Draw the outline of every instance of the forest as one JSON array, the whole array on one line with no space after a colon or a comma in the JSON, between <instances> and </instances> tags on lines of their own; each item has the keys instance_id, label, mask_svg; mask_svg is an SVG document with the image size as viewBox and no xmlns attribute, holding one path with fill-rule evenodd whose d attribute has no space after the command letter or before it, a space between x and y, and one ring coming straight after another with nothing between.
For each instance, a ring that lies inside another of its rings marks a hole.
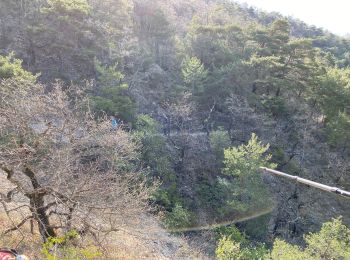
<instances>
[{"instance_id":1,"label":"forest","mask_svg":"<svg viewBox=\"0 0 350 260\"><path fill-rule=\"evenodd\" d=\"M226 0L0 0L0 182L0 248L13 248L33 259L242 259L350 259L350 200L281 178L261 173L258 167L266 167L350 191L350 40L293 18L267 12Z\"/></svg>"}]
</instances>

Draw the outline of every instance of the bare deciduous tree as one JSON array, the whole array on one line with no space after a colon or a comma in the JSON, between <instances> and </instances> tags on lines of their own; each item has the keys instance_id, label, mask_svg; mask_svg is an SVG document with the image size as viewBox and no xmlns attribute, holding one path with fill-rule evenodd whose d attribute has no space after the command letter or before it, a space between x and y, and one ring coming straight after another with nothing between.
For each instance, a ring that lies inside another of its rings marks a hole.
<instances>
[{"instance_id":1,"label":"bare deciduous tree","mask_svg":"<svg viewBox=\"0 0 350 260\"><path fill-rule=\"evenodd\" d=\"M194 108L194 102L190 102L191 94L185 91L179 99L177 103L169 104L167 110L172 122L173 126L175 126L177 131L173 134L168 135L168 138L174 146L179 152L179 160L176 167L179 171L183 171L184 164L184 160L186 156L186 152L190 147L190 141L194 136L196 134L193 125L193 118L191 118Z\"/></svg>"},{"instance_id":2,"label":"bare deciduous tree","mask_svg":"<svg viewBox=\"0 0 350 260\"><path fill-rule=\"evenodd\" d=\"M73 229L96 238L106 233L131 226L147 207L147 198L153 188L144 185L146 181L137 164L137 146L128 133L121 130L112 131L110 124L106 119L95 120L89 111L88 102L79 88L72 87L64 92L60 85L56 84L51 92L45 94L45 88L39 85L27 86L26 91L19 91L15 81L7 80L0 82L0 175L11 189L5 191L0 189L0 202L13 225L3 232L3 236L15 230L20 232L26 223L32 221L38 229L43 240ZM19 211L26 208L24 216ZM13 204L21 199L22 203Z\"/></svg>"}]
</instances>

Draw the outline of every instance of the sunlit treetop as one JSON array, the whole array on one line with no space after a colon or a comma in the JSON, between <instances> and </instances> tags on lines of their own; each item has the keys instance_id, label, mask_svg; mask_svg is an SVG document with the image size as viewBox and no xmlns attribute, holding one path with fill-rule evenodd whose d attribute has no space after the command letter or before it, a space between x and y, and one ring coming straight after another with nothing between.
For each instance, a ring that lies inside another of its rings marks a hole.
<instances>
[{"instance_id":1,"label":"sunlit treetop","mask_svg":"<svg viewBox=\"0 0 350 260\"><path fill-rule=\"evenodd\" d=\"M86 0L48 0L48 7L42 9L42 12L47 13L56 13L74 15L85 15L89 14L91 10L90 6Z\"/></svg>"}]
</instances>

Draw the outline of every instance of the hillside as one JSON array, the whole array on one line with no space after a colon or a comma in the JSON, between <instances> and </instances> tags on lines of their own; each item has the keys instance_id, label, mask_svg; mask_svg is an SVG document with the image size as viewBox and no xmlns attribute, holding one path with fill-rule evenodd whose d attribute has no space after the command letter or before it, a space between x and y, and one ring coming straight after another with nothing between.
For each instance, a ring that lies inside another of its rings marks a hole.
<instances>
[{"instance_id":1,"label":"hillside","mask_svg":"<svg viewBox=\"0 0 350 260\"><path fill-rule=\"evenodd\" d=\"M300 246L306 246L305 234L319 231L323 223L342 216L342 223L350 228L350 205L349 200L272 176L261 176L257 171L259 166L271 166L284 172L350 191L350 41L292 18L243 6L230 1L212 0L104 0L2 0L0 4L0 71L1 89L0 166L7 179L28 205L42 237L46 240L58 230L61 236L69 230L76 230L93 240L108 224L112 233L119 227L135 235L135 222L142 223L142 215L156 226L155 236L163 237L165 242L154 247L154 238L147 242L140 240L140 255L159 258L172 258L177 253L187 258L196 257L187 251L187 247L197 252L197 257L214 257L218 233L223 234L228 231L212 230L211 225L235 223L229 234L245 233L253 246L265 242L268 249L279 239ZM117 118L118 130L110 129L110 116ZM12 191L0 193L3 203L11 199ZM183 233L186 239L168 234L166 230ZM53 222L50 233L41 222ZM36 183L27 169L34 169ZM147 233L146 225L141 224L140 231ZM47 210L37 217L39 207ZM100 213L95 205L104 205ZM58 220L65 223L63 228L57 224ZM54 204L56 210L48 210Z\"/></svg>"}]
</instances>

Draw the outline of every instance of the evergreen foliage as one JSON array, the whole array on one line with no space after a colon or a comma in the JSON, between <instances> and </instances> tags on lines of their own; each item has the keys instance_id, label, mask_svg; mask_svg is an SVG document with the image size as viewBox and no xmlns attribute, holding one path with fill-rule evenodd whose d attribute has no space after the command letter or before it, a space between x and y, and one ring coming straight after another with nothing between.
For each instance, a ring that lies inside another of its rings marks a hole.
<instances>
[{"instance_id":1,"label":"evergreen foliage","mask_svg":"<svg viewBox=\"0 0 350 260\"><path fill-rule=\"evenodd\" d=\"M234 195L234 199L229 202L230 206L240 212L245 212L271 206L271 197L267 187L263 184L261 176L259 173L259 167L266 167L273 168L277 166L269 162L271 155L266 155L269 145L263 145L258 139L256 135L252 133L252 136L248 143L248 144L237 147L232 147L224 150L224 164L223 173L234 178L231 182L224 180L222 181L222 185L226 186L231 190Z\"/></svg>"},{"instance_id":2,"label":"evergreen foliage","mask_svg":"<svg viewBox=\"0 0 350 260\"><path fill-rule=\"evenodd\" d=\"M204 67L204 66L200 61L199 59L195 57L191 57L184 60L182 64L182 68L181 70L184 81L186 83L193 93L199 93L203 91L203 81L207 76L207 72Z\"/></svg>"},{"instance_id":3,"label":"evergreen foliage","mask_svg":"<svg viewBox=\"0 0 350 260\"><path fill-rule=\"evenodd\" d=\"M173 208L171 212L167 213L165 220L164 220L166 227L176 232L176 229L191 226L191 225L193 221L191 213L187 210L180 204L176 204L174 208Z\"/></svg>"},{"instance_id":4,"label":"evergreen foliage","mask_svg":"<svg viewBox=\"0 0 350 260\"><path fill-rule=\"evenodd\" d=\"M349 133L348 128L350 124L350 106L349 102L350 98L350 73L349 69L343 69L333 68L328 70L326 74L320 77L320 84L314 91L314 97L324 114L325 118L326 131L328 138L328 140L333 146L345 149L349 147Z\"/></svg>"},{"instance_id":5,"label":"evergreen foliage","mask_svg":"<svg viewBox=\"0 0 350 260\"><path fill-rule=\"evenodd\" d=\"M99 74L97 78L98 88L95 95L91 97L93 104L93 108L98 112L103 112L109 115L115 116L122 120L127 122L131 122L134 118L136 109L136 105L132 100L127 94L128 86L126 83L122 83L122 79L125 78L123 74L117 70L116 65L112 66L104 66L97 62L96 63L96 69Z\"/></svg>"},{"instance_id":6,"label":"evergreen foliage","mask_svg":"<svg viewBox=\"0 0 350 260\"><path fill-rule=\"evenodd\" d=\"M233 260L240 259L238 260L265 259L269 253L264 244L254 245L250 243L246 236L239 231L234 225L227 227L219 229L219 236L217 245L215 253L218 259L223 260Z\"/></svg>"},{"instance_id":7,"label":"evergreen foliage","mask_svg":"<svg viewBox=\"0 0 350 260\"><path fill-rule=\"evenodd\" d=\"M340 218L324 223L320 231L316 233L312 233L305 236L305 239L307 246L304 250L299 247L290 245L284 241L278 240L275 241L271 255L272 259L338 259L348 259L350 256L350 229L343 225Z\"/></svg>"},{"instance_id":8,"label":"evergreen foliage","mask_svg":"<svg viewBox=\"0 0 350 260\"><path fill-rule=\"evenodd\" d=\"M223 235L219 240L216 250L216 256L220 259L267 259L271 259L276 260L281 259L285 260L324 259L348 259L350 255L350 229L343 225L341 219L337 218L323 224L321 230L318 232L306 235L304 239L307 245L305 249L298 247L300 246L292 245L280 239L276 239L270 252L267 251L263 246L255 247L251 245L244 245L245 241L241 236L237 236L237 231L234 231L232 236Z\"/></svg>"},{"instance_id":9,"label":"evergreen foliage","mask_svg":"<svg viewBox=\"0 0 350 260\"><path fill-rule=\"evenodd\" d=\"M217 156L218 160L218 161L222 161L224 156L224 149L228 148L230 145L231 141L229 136L227 132L222 130L214 130L216 131L212 131L209 136L210 140L210 144L212 149L213 149L214 154Z\"/></svg>"},{"instance_id":10,"label":"evergreen foliage","mask_svg":"<svg viewBox=\"0 0 350 260\"><path fill-rule=\"evenodd\" d=\"M14 57L14 53L11 53L7 56L1 56L0 54L0 79L8 79L10 78L14 80L20 81L24 81L28 83L34 83L39 75L34 75L31 73L27 71L22 68L22 63L23 61Z\"/></svg>"},{"instance_id":11,"label":"evergreen foliage","mask_svg":"<svg viewBox=\"0 0 350 260\"><path fill-rule=\"evenodd\" d=\"M63 15L65 14L70 15L87 15L91 11L91 7L90 6L86 0L49 0L47 1L48 7L42 8L42 12L47 13L51 13Z\"/></svg>"}]
</instances>

